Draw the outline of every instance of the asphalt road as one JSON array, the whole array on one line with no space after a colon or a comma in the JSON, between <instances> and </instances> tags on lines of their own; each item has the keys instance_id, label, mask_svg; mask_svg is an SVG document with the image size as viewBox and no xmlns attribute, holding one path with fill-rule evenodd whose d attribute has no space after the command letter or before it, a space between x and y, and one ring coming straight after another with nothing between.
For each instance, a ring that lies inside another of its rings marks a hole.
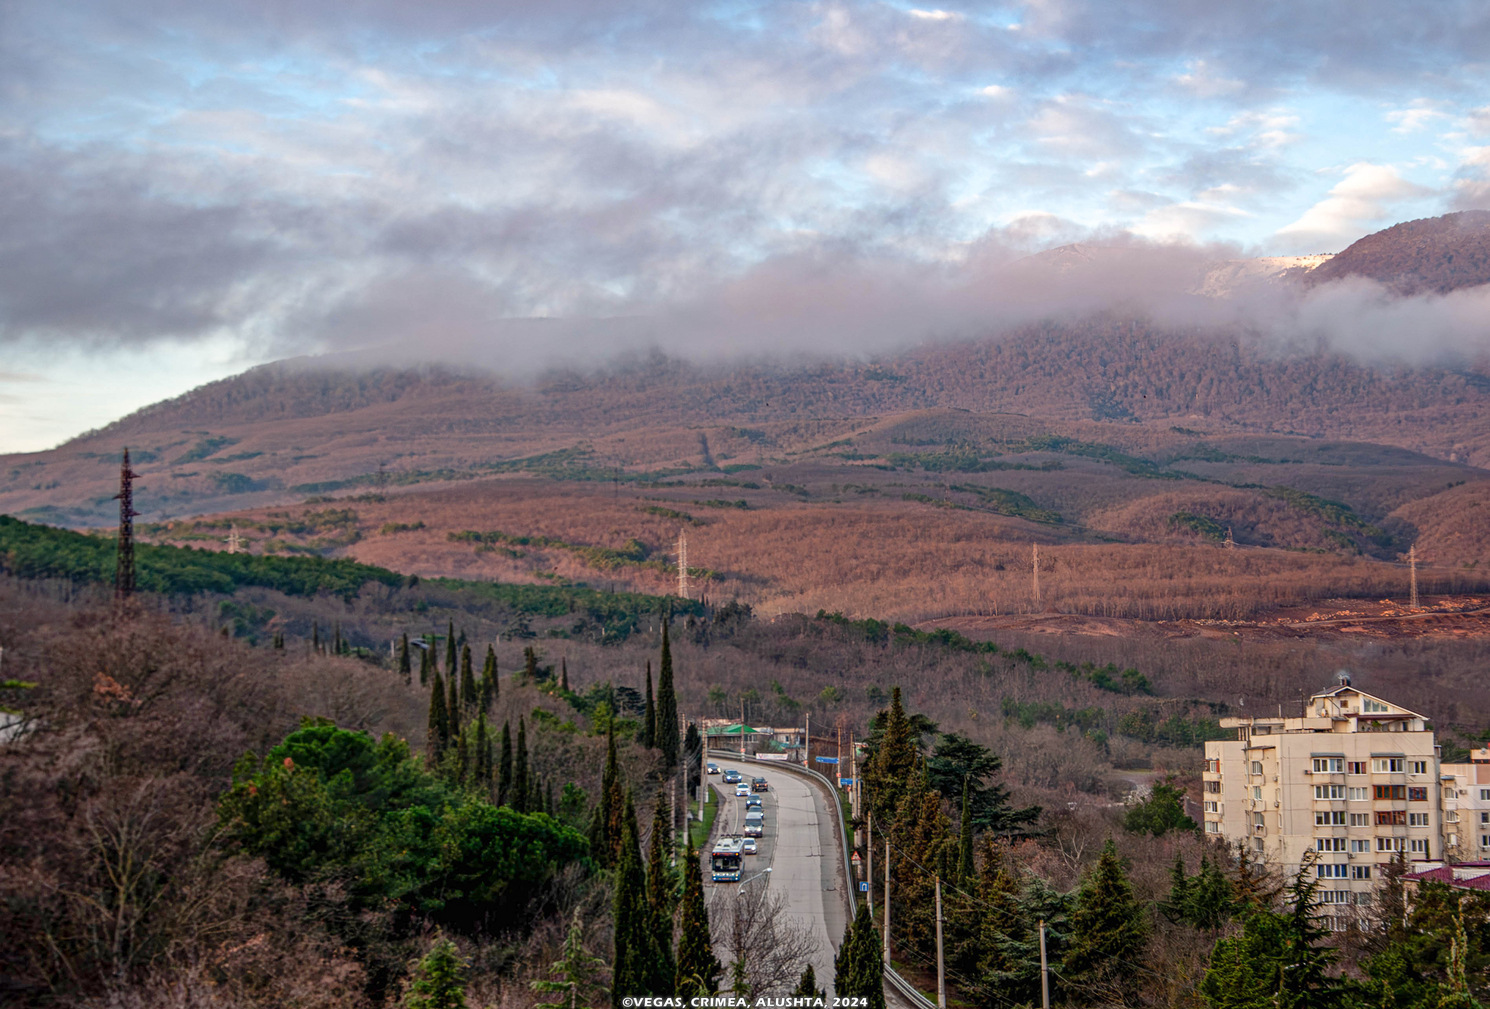
<instances>
[{"instance_id":1,"label":"asphalt road","mask_svg":"<svg viewBox=\"0 0 1490 1009\"><path fill-rule=\"evenodd\" d=\"M742 883L749 887L765 886L787 897L787 912L793 924L809 929L817 948L811 960L819 985L831 990L833 959L846 925L846 902L836 821L819 789L802 776L768 766L744 762L733 763L727 758L712 758L722 771L736 769L747 783L754 776L766 776L770 787L763 799L765 826L757 855L744 857ZM708 777L722 798L714 836L742 832L746 799L733 796L733 787L722 784L722 774ZM728 920L727 902L735 900L740 887L733 883L706 884L711 919L719 931ZM773 871L753 880L768 867Z\"/></svg>"}]
</instances>

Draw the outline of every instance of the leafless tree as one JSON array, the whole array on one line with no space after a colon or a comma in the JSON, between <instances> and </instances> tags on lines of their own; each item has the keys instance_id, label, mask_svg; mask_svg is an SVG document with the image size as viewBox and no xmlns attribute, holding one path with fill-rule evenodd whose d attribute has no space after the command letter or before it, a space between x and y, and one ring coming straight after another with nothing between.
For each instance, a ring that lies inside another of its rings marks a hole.
<instances>
[{"instance_id":1,"label":"leafless tree","mask_svg":"<svg viewBox=\"0 0 1490 1009\"><path fill-rule=\"evenodd\" d=\"M792 922L788 913L786 895L761 884L747 884L716 900L711 910L717 953L726 966L726 985L734 963L742 962L749 997L786 993L794 986L817 946L809 928Z\"/></svg>"}]
</instances>

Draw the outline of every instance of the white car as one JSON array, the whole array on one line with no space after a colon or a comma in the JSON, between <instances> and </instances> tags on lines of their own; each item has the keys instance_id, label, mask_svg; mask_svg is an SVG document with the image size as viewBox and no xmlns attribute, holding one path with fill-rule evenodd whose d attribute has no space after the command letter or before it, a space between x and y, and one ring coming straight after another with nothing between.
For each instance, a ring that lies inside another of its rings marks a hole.
<instances>
[{"instance_id":1,"label":"white car","mask_svg":"<svg viewBox=\"0 0 1490 1009\"><path fill-rule=\"evenodd\" d=\"M747 797L751 795L750 786L742 782L736 786L736 790L735 793L736 797Z\"/></svg>"},{"instance_id":2,"label":"white car","mask_svg":"<svg viewBox=\"0 0 1490 1009\"><path fill-rule=\"evenodd\" d=\"M757 840L751 836L743 839L742 850L743 854L753 855L757 853Z\"/></svg>"}]
</instances>

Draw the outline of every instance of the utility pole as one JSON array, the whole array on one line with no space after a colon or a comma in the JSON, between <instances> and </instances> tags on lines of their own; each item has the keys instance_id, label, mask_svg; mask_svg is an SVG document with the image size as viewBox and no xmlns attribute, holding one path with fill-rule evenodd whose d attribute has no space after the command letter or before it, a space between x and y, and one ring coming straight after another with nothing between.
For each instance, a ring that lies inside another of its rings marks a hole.
<instances>
[{"instance_id":1,"label":"utility pole","mask_svg":"<svg viewBox=\"0 0 1490 1009\"><path fill-rule=\"evenodd\" d=\"M1049 980L1046 947L1046 938L1045 923L1042 918L1039 922L1039 935L1042 993L1042 1009L1049 1009L1050 1005L1049 990Z\"/></svg>"},{"instance_id":2,"label":"utility pole","mask_svg":"<svg viewBox=\"0 0 1490 1009\"><path fill-rule=\"evenodd\" d=\"M935 882L935 930L937 963L938 1005L939 1009L946 1009L946 999L945 976L943 942L943 926L941 892L941 882L938 876Z\"/></svg>"},{"instance_id":3,"label":"utility pole","mask_svg":"<svg viewBox=\"0 0 1490 1009\"><path fill-rule=\"evenodd\" d=\"M135 590L135 578L132 519L139 514L132 507L132 481L137 474L132 471L128 451L125 447L123 454L120 478L120 492L115 496L120 502L120 510L116 568L115 595L116 602L127 601Z\"/></svg>"},{"instance_id":4,"label":"utility pole","mask_svg":"<svg viewBox=\"0 0 1490 1009\"><path fill-rule=\"evenodd\" d=\"M1032 548L1032 588L1034 603L1037 612L1040 608L1041 598L1039 579L1039 559L1038 544L1034 544Z\"/></svg>"},{"instance_id":5,"label":"utility pole","mask_svg":"<svg viewBox=\"0 0 1490 1009\"><path fill-rule=\"evenodd\" d=\"M887 834L885 845L885 863L883 944L883 963L888 967L891 963L891 930L890 916L891 912L890 895L890 841Z\"/></svg>"},{"instance_id":6,"label":"utility pole","mask_svg":"<svg viewBox=\"0 0 1490 1009\"><path fill-rule=\"evenodd\" d=\"M1408 557L1410 573L1410 607L1418 609L1419 601L1416 570L1417 566L1415 551L1415 543L1409 547Z\"/></svg>"},{"instance_id":7,"label":"utility pole","mask_svg":"<svg viewBox=\"0 0 1490 1009\"><path fill-rule=\"evenodd\" d=\"M743 696L740 703L740 754L743 759L745 753L745 704Z\"/></svg>"},{"instance_id":8,"label":"utility pole","mask_svg":"<svg viewBox=\"0 0 1490 1009\"><path fill-rule=\"evenodd\" d=\"M1222 546L1227 549L1236 549L1236 544L1233 537L1232 528L1228 526L1225 539Z\"/></svg>"},{"instance_id":9,"label":"utility pole","mask_svg":"<svg viewBox=\"0 0 1490 1009\"><path fill-rule=\"evenodd\" d=\"M227 539L227 551L230 555L239 553L242 545L242 540L236 529L236 524L230 526L230 533Z\"/></svg>"},{"instance_id":10,"label":"utility pole","mask_svg":"<svg viewBox=\"0 0 1490 1009\"><path fill-rule=\"evenodd\" d=\"M872 916L874 910L873 901L873 836L872 811L867 814L866 821L866 851L867 855L866 870L866 878L869 883L867 902Z\"/></svg>"},{"instance_id":11,"label":"utility pole","mask_svg":"<svg viewBox=\"0 0 1490 1009\"><path fill-rule=\"evenodd\" d=\"M678 594L681 598L686 600L690 598L689 591L689 582L687 552L687 543L686 532L680 528L677 547L678 557Z\"/></svg>"},{"instance_id":12,"label":"utility pole","mask_svg":"<svg viewBox=\"0 0 1490 1009\"><path fill-rule=\"evenodd\" d=\"M700 778L699 803L699 818L701 822L705 817L705 807L707 803L707 737L701 716L699 725L701 745L699 770Z\"/></svg>"},{"instance_id":13,"label":"utility pole","mask_svg":"<svg viewBox=\"0 0 1490 1009\"><path fill-rule=\"evenodd\" d=\"M804 767L810 770L811 766L810 743L810 709L806 713L806 717L804 733Z\"/></svg>"}]
</instances>

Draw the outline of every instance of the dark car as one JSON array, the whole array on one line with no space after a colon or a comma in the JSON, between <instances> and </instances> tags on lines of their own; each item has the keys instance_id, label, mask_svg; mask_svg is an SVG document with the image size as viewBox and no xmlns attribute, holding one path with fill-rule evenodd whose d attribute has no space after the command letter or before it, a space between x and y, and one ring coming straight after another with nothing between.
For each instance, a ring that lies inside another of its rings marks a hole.
<instances>
[{"instance_id":1,"label":"dark car","mask_svg":"<svg viewBox=\"0 0 1490 1009\"><path fill-rule=\"evenodd\" d=\"M720 773L720 770L717 764L711 762L707 764L707 773L710 775L715 775Z\"/></svg>"},{"instance_id":2,"label":"dark car","mask_svg":"<svg viewBox=\"0 0 1490 1009\"><path fill-rule=\"evenodd\" d=\"M763 802L759 795L751 794L746 798L746 806L747 810L753 808L763 808Z\"/></svg>"},{"instance_id":3,"label":"dark car","mask_svg":"<svg viewBox=\"0 0 1490 1009\"><path fill-rule=\"evenodd\" d=\"M731 769L724 772L722 779L724 783L731 784L739 783L742 779L738 771Z\"/></svg>"},{"instance_id":4,"label":"dark car","mask_svg":"<svg viewBox=\"0 0 1490 1009\"><path fill-rule=\"evenodd\" d=\"M768 790L768 785L767 780L763 777L753 777L751 784L752 791L757 792L764 792Z\"/></svg>"}]
</instances>

